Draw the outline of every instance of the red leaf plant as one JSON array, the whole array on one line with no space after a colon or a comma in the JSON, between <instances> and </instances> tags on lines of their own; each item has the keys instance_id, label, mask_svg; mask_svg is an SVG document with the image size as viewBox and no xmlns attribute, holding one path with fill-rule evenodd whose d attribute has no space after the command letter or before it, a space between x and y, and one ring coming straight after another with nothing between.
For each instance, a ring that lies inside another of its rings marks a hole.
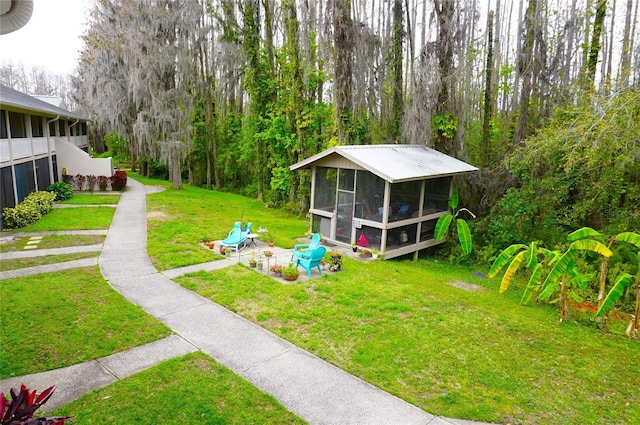
<instances>
[{"instance_id":1,"label":"red leaf plant","mask_svg":"<svg viewBox=\"0 0 640 425\"><path fill-rule=\"evenodd\" d=\"M51 386L39 394L36 390L30 391L26 386L21 385L19 392L12 388L10 390L10 399L4 394L0 392L0 425L63 425L70 417L49 417L33 418L33 414L43 405L49 400L53 393L55 386Z\"/></svg>"}]
</instances>

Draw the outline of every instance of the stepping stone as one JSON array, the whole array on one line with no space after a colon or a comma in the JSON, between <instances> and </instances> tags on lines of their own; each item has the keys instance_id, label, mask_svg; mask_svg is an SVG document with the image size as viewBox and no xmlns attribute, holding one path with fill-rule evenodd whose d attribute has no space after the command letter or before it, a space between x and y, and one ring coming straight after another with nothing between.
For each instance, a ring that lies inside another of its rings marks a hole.
<instances>
[{"instance_id":1,"label":"stepping stone","mask_svg":"<svg viewBox=\"0 0 640 425\"><path fill-rule=\"evenodd\" d=\"M28 240L27 245L35 245L39 244L40 241L38 240L36 241L29 241Z\"/></svg>"},{"instance_id":2,"label":"stepping stone","mask_svg":"<svg viewBox=\"0 0 640 425\"><path fill-rule=\"evenodd\" d=\"M36 249L39 247L36 245L26 245L24 248L24 250L31 250Z\"/></svg>"},{"instance_id":3,"label":"stepping stone","mask_svg":"<svg viewBox=\"0 0 640 425\"><path fill-rule=\"evenodd\" d=\"M41 236L32 236L31 238L30 236L30 241L38 241L42 240L43 237Z\"/></svg>"}]
</instances>

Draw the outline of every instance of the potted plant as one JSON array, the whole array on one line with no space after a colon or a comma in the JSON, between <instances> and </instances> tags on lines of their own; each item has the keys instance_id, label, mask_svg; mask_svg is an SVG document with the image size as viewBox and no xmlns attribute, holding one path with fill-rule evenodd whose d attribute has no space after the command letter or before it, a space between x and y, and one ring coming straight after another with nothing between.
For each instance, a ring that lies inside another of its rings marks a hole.
<instances>
[{"instance_id":1,"label":"potted plant","mask_svg":"<svg viewBox=\"0 0 640 425\"><path fill-rule=\"evenodd\" d=\"M287 280L290 281L296 281L299 275L299 272L297 268L293 263L289 263L286 267L283 268L282 273L283 277Z\"/></svg>"},{"instance_id":2,"label":"potted plant","mask_svg":"<svg viewBox=\"0 0 640 425\"><path fill-rule=\"evenodd\" d=\"M207 236L203 237L203 238L201 242L210 249L213 249L214 247L214 242Z\"/></svg>"},{"instance_id":3,"label":"potted plant","mask_svg":"<svg viewBox=\"0 0 640 425\"><path fill-rule=\"evenodd\" d=\"M267 242L269 247L274 247L274 242L273 237L269 232L267 235Z\"/></svg>"},{"instance_id":4,"label":"potted plant","mask_svg":"<svg viewBox=\"0 0 640 425\"><path fill-rule=\"evenodd\" d=\"M228 251L230 255L230 251L223 245L221 245L219 249L220 255L225 255Z\"/></svg>"},{"instance_id":5,"label":"potted plant","mask_svg":"<svg viewBox=\"0 0 640 425\"><path fill-rule=\"evenodd\" d=\"M248 261L251 268L255 268L257 264L257 261L255 257L255 251L252 251L251 256Z\"/></svg>"},{"instance_id":6,"label":"potted plant","mask_svg":"<svg viewBox=\"0 0 640 425\"><path fill-rule=\"evenodd\" d=\"M281 264L275 264L270 267L270 271L275 275L277 276L281 276L282 275L283 267Z\"/></svg>"},{"instance_id":7,"label":"potted plant","mask_svg":"<svg viewBox=\"0 0 640 425\"><path fill-rule=\"evenodd\" d=\"M371 253L371 255L373 259L377 259L379 255L379 251L375 248L372 248Z\"/></svg>"},{"instance_id":8,"label":"potted plant","mask_svg":"<svg viewBox=\"0 0 640 425\"><path fill-rule=\"evenodd\" d=\"M263 267L263 262L261 261L257 263L257 269L260 271L262 271Z\"/></svg>"},{"instance_id":9,"label":"potted plant","mask_svg":"<svg viewBox=\"0 0 640 425\"><path fill-rule=\"evenodd\" d=\"M357 245L355 242L351 244L352 250L354 253L357 252L358 248L357 249Z\"/></svg>"},{"instance_id":10,"label":"potted plant","mask_svg":"<svg viewBox=\"0 0 640 425\"><path fill-rule=\"evenodd\" d=\"M360 254L359 256L363 258L370 258L372 255L371 251L367 249L363 248L360 250Z\"/></svg>"},{"instance_id":11,"label":"potted plant","mask_svg":"<svg viewBox=\"0 0 640 425\"><path fill-rule=\"evenodd\" d=\"M264 250L263 253L264 256L267 257L272 257L273 254L272 251L268 250Z\"/></svg>"},{"instance_id":12,"label":"potted plant","mask_svg":"<svg viewBox=\"0 0 640 425\"><path fill-rule=\"evenodd\" d=\"M329 270L332 271L339 271L341 270L342 258L342 254L336 250L332 250L330 253L330 261L331 265L329 266Z\"/></svg>"}]
</instances>

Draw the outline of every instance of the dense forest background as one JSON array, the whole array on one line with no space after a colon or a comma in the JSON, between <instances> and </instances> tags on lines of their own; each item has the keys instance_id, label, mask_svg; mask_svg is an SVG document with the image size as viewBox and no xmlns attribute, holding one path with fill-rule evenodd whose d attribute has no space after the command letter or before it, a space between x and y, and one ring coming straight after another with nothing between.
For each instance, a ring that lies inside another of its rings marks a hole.
<instances>
[{"instance_id":1,"label":"dense forest background","mask_svg":"<svg viewBox=\"0 0 640 425\"><path fill-rule=\"evenodd\" d=\"M184 181L211 189L235 191L304 213L309 204L310 175L305 172L290 173L288 166L336 144L410 143L426 145L478 166L482 171L457 182L463 205L479 214L472 227L480 242L492 252L515 242L541 240L551 245L565 240L567 232L586 225L611 233L640 228L640 33L637 0L261 0L96 0L84 38L86 45L70 88L58 83L65 93L55 93L57 84L28 77L23 69L2 68L3 83L30 93L73 95L67 102L93 121L94 151L128 160L145 175L169 178L178 189Z\"/></svg>"}]
</instances>

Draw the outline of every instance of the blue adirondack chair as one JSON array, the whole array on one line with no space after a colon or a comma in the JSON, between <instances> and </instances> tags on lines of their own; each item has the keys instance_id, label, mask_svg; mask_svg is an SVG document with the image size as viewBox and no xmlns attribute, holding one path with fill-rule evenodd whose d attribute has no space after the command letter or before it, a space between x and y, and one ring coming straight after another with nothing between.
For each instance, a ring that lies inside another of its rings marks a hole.
<instances>
[{"instance_id":1,"label":"blue adirondack chair","mask_svg":"<svg viewBox=\"0 0 640 425\"><path fill-rule=\"evenodd\" d=\"M315 249L320 246L321 237L319 233L315 233L312 237L310 244L296 244L294 247L290 262L292 262L306 251Z\"/></svg>"},{"instance_id":2,"label":"blue adirondack chair","mask_svg":"<svg viewBox=\"0 0 640 425\"><path fill-rule=\"evenodd\" d=\"M301 255L297 257L296 263L296 267L300 266L307 270L308 276L311 277L311 270L313 267L317 267L320 274L322 274L320 263L324 256L326 252L326 247L322 246L313 249L308 249L303 251Z\"/></svg>"},{"instance_id":3,"label":"blue adirondack chair","mask_svg":"<svg viewBox=\"0 0 640 425\"><path fill-rule=\"evenodd\" d=\"M247 236L250 232L250 224L247 228L247 231L243 232L240 227L240 222L235 222L233 229L229 233L227 237L221 243L221 245L226 247L229 249L234 249L236 252L246 247L246 242Z\"/></svg>"}]
</instances>

